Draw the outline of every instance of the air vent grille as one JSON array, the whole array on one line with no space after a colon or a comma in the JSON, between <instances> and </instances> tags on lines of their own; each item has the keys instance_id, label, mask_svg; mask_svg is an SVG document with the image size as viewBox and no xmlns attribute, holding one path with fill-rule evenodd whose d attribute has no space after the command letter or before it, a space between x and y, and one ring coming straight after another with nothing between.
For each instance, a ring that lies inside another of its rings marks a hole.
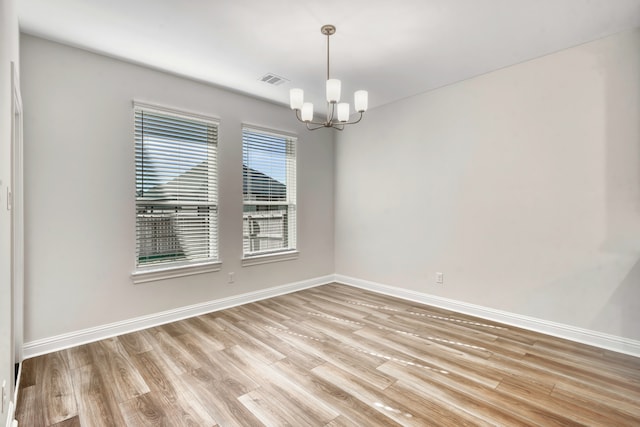
<instances>
[{"instance_id":1,"label":"air vent grille","mask_svg":"<svg viewBox=\"0 0 640 427\"><path fill-rule=\"evenodd\" d=\"M273 73L268 73L266 74L260 78L261 81L272 85L277 86L281 85L289 81L289 80L283 77L277 75Z\"/></svg>"}]
</instances>

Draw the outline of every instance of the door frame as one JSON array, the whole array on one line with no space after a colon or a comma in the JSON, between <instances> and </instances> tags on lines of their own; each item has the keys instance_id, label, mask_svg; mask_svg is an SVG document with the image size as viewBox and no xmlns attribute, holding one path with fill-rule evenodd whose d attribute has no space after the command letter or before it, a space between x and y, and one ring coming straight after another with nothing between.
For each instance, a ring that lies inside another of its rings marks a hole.
<instances>
[{"instance_id":1,"label":"door frame","mask_svg":"<svg viewBox=\"0 0 640 427\"><path fill-rule=\"evenodd\" d=\"M21 363L23 356L24 322L24 217L23 164L23 118L22 99L20 89L19 74L15 63L11 61L12 103L12 129L11 133L12 165L11 201L12 205L11 213L12 229L12 270L11 274L13 325L13 348L14 364Z\"/></svg>"}]
</instances>

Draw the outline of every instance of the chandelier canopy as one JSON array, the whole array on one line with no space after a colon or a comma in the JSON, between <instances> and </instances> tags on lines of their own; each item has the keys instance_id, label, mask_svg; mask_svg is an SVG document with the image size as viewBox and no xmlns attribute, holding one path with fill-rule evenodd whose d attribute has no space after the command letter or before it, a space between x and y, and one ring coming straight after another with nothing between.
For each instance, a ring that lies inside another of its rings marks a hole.
<instances>
[{"instance_id":1,"label":"chandelier canopy","mask_svg":"<svg viewBox=\"0 0 640 427\"><path fill-rule=\"evenodd\" d=\"M335 26L331 25L325 25L321 27L321 33L327 36L327 77L326 84L327 116L325 121L314 121L313 117L314 109L313 104L309 102L304 102L304 91L299 88L290 89L290 106L295 112L297 119L306 124L307 129L311 130L315 130L323 127L343 130L346 125L354 124L360 122L368 106L368 92L365 90L359 90L354 93L354 104L355 110L359 115L355 120L349 121L351 115L349 103L344 102L340 102L341 88L341 81L338 79L332 79L330 75L330 45L329 40L331 35L335 34L336 30Z\"/></svg>"}]
</instances>

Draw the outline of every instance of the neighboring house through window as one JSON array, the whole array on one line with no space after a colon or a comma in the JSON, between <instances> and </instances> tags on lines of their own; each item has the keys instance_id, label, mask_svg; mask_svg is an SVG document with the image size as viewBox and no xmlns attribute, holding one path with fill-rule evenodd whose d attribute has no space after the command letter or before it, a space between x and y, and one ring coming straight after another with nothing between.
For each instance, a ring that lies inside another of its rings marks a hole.
<instances>
[{"instance_id":1,"label":"neighboring house through window","mask_svg":"<svg viewBox=\"0 0 640 427\"><path fill-rule=\"evenodd\" d=\"M217 150L218 123L215 119L138 103L134 103L135 131L136 197L136 269L185 267L218 261Z\"/></svg>"},{"instance_id":2,"label":"neighboring house through window","mask_svg":"<svg viewBox=\"0 0 640 427\"><path fill-rule=\"evenodd\" d=\"M247 257L292 251L296 250L296 138L290 135L243 125L243 257Z\"/></svg>"}]
</instances>

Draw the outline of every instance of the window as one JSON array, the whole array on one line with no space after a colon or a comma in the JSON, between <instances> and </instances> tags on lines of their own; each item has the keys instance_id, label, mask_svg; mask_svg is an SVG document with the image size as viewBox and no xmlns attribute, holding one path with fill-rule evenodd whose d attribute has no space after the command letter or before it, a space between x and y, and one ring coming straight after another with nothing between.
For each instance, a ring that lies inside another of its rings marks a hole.
<instances>
[{"instance_id":1,"label":"window","mask_svg":"<svg viewBox=\"0 0 640 427\"><path fill-rule=\"evenodd\" d=\"M216 168L218 123L213 119L134 103L135 129L136 201L136 266L138 270L194 266L218 261L217 224L218 220L217 199L217 172Z\"/></svg>"},{"instance_id":2,"label":"window","mask_svg":"<svg viewBox=\"0 0 640 427\"><path fill-rule=\"evenodd\" d=\"M250 127L244 126L243 131L243 254L245 258L260 255L273 254L296 250L296 137Z\"/></svg>"}]
</instances>

